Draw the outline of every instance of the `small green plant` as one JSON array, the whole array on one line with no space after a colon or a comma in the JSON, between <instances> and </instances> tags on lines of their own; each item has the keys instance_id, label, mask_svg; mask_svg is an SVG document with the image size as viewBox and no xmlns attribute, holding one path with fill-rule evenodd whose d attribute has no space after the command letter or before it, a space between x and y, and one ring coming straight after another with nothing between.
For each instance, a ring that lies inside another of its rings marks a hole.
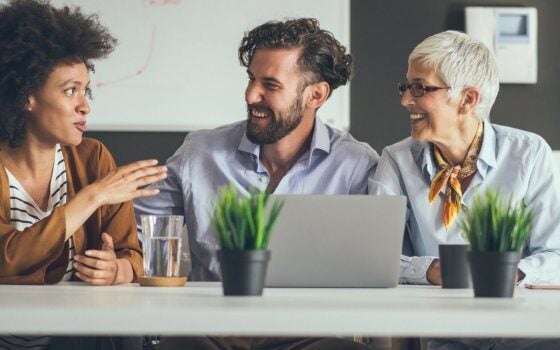
<instances>
[{"instance_id":1,"label":"small green plant","mask_svg":"<svg viewBox=\"0 0 560 350\"><path fill-rule=\"evenodd\" d=\"M283 202L277 198L273 203L267 218L265 214L267 202L269 198L268 192L262 192L256 189L250 190L249 196L242 196L234 185L230 184L222 187L219 194L215 208L211 217L211 226L218 238L222 250L262 250L267 249L271 233L280 212L283 206Z\"/></svg>"},{"instance_id":2,"label":"small green plant","mask_svg":"<svg viewBox=\"0 0 560 350\"><path fill-rule=\"evenodd\" d=\"M499 193L489 189L484 196L476 195L471 208L465 211L465 215L461 221L461 225L464 235L469 242L472 251L493 252L520 251L531 230L533 218L532 212L528 210L524 202L517 206L513 205L511 200L506 204L500 198Z\"/></svg>"}]
</instances>

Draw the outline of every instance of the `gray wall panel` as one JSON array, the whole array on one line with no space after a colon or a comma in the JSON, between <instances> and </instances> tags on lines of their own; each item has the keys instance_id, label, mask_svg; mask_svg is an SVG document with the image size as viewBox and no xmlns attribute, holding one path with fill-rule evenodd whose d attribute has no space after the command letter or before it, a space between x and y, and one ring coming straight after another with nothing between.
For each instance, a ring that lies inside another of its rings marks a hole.
<instances>
[{"instance_id":1,"label":"gray wall panel","mask_svg":"<svg viewBox=\"0 0 560 350\"><path fill-rule=\"evenodd\" d=\"M501 85L499 94L491 114L493 122L535 132L544 137L553 149L560 149L560 120L556 101L560 100L560 42L558 38L560 31L556 23L560 10L560 1L547 0L535 1L457 1L435 0L403 0L385 1L353 0L351 10L352 50L356 57L358 67L357 76L352 84L351 101L351 131L355 137L369 143L379 151L385 146L409 136L409 115L401 105L396 89L396 83L406 75L408 55L415 45L428 36L449 29L464 30L463 10L465 6L533 6L538 8L538 83L534 85Z\"/></svg>"}]
</instances>

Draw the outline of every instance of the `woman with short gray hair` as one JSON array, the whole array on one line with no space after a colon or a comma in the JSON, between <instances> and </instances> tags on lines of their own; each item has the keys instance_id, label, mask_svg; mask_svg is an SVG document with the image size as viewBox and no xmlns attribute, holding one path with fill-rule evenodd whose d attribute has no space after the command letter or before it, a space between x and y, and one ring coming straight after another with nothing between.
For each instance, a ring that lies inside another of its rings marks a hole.
<instances>
[{"instance_id":1,"label":"woman with short gray hair","mask_svg":"<svg viewBox=\"0 0 560 350\"><path fill-rule=\"evenodd\" d=\"M458 31L447 31L429 37L415 47L409 57L409 62L420 62L434 71L449 88L448 95L450 100L457 101L462 91L468 87L476 87L479 92L479 101L473 109L473 115L481 120L489 120L489 114L499 91L498 68L491 53L485 45Z\"/></svg>"},{"instance_id":2,"label":"woman with short gray hair","mask_svg":"<svg viewBox=\"0 0 560 350\"><path fill-rule=\"evenodd\" d=\"M499 188L501 195L516 202L523 201L534 214L533 227L522 253L517 279L520 284L541 282L558 283L560 267L560 197L560 190L551 184L559 181L550 147L540 136L532 133L491 123L489 115L499 89L498 69L492 54L485 45L461 32L447 31L429 37L415 47L409 57L407 77L398 86L402 105L408 110L412 136L384 149L376 173L369 183L370 194L403 195L407 197L407 229L401 262L401 283L426 284L441 284L438 256L439 243L465 243L457 218L463 206L470 207L475 192L482 193L489 189ZM495 348L516 346L510 342L496 341Z\"/></svg>"}]
</instances>

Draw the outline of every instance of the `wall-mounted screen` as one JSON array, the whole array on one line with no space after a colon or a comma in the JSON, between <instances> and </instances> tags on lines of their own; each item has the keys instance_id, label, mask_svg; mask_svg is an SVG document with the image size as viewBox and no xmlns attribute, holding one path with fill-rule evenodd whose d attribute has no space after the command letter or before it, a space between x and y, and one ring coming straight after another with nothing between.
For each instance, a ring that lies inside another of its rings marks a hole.
<instances>
[{"instance_id":1,"label":"wall-mounted screen","mask_svg":"<svg viewBox=\"0 0 560 350\"><path fill-rule=\"evenodd\" d=\"M499 41L503 43L515 43L513 42L525 43L529 41L528 18L527 14L500 13L498 16L498 33Z\"/></svg>"}]
</instances>

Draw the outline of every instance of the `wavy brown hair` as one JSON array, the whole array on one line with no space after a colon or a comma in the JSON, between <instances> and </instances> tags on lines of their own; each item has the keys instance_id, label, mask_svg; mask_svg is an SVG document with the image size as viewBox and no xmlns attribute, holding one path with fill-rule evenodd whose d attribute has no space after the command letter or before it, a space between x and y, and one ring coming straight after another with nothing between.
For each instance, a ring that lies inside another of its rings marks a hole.
<instances>
[{"instance_id":1,"label":"wavy brown hair","mask_svg":"<svg viewBox=\"0 0 560 350\"><path fill-rule=\"evenodd\" d=\"M330 93L340 86L346 84L353 76L353 56L346 52L346 48L337 41L331 32L321 29L318 20L311 18L301 18L299 19L290 19L283 22L279 21L269 21L253 29L245 34L241 42L238 52L239 60L243 66L249 67L254 54L259 49L290 49L297 48L301 49L301 55L299 59L299 69L304 75L305 85L323 81L328 82L330 89Z\"/></svg>"},{"instance_id":2,"label":"wavy brown hair","mask_svg":"<svg viewBox=\"0 0 560 350\"><path fill-rule=\"evenodd\" d=\"M97 16L83 14L78 7L71 8L67 7L55 8L45 0L12 0L4 5L0 5L0 141L8 140L9 147L17 147L23 142L26 132L26 122L28 115L26 108L29 98L44 85L50 74L57 65L84 62L89 70L94 71L90 60L105 57L112 52L116 44L116 39L111 36L106 28L101 25Z\"/></svg>"}]
</instances>

